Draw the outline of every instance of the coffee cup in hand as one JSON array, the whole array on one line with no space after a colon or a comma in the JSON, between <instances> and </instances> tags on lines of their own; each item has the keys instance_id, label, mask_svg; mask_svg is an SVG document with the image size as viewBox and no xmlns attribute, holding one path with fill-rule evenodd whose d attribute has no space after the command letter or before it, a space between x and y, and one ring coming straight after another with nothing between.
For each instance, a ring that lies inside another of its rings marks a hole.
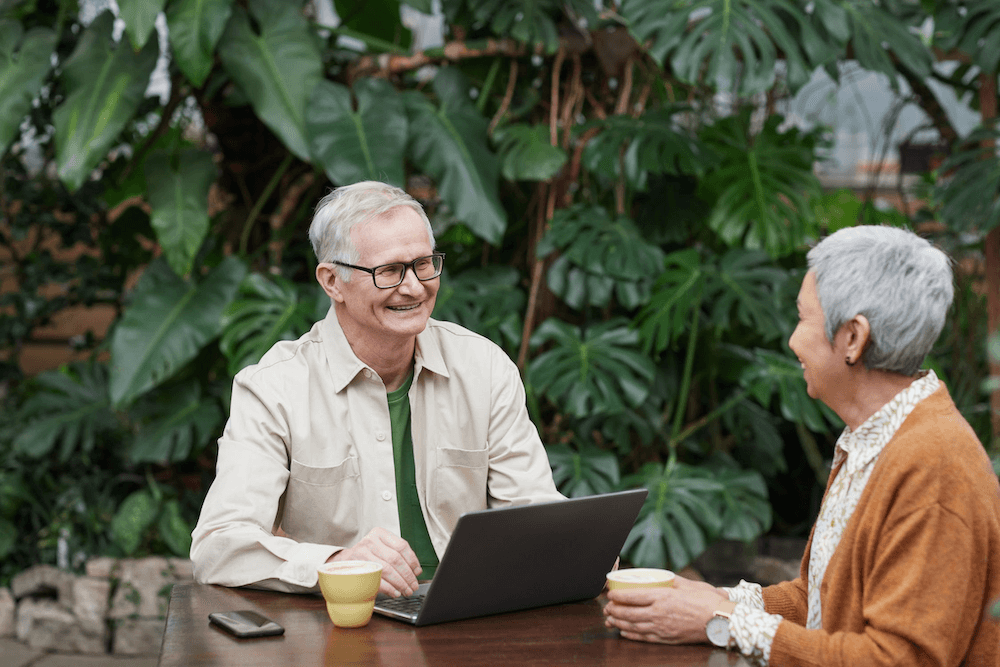
<instances>
[{"instance_id":1,"label":"coffee cup in hand","mask_svg":"<svg viewBox=\"0 0 1000 667\"><path fill-rule=\"evenodd\" d=\"M629 568L612 571L607 574L607 582L609 590L632 588L661 587L673 587L675 575L671 570L655 568Z\"/></svg>"}]
</instances>

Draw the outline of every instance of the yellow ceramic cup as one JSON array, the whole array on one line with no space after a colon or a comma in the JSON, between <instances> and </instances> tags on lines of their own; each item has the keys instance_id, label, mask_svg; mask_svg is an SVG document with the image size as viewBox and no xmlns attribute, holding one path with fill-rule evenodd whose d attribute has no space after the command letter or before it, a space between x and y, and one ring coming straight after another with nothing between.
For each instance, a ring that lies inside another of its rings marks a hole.
<instances>
[{"instance_id":1,"label":"yellow ceramic cup","mask_svg":"<svg viewBox=\"0 0 1000 667\"><path fill-rule=\"evenodd\" d=\"M660 587L673 587L675 576L673 572L665 569L651 568L630 568L612 571L607 574L608 590L631 588Z\"/></svg>"},{"instance_id":2,"label":"yellow ceramic cup","mask_svg":"<svg viewBox=\"0 0 1000 667\"><path fill-rule=\"evenodd\" d=\"M375 562L351 560L326 563L318 569L319 582L331 621L338 627L352 628L366 626L371 618L381 578L382 566Z\"/></svg>"}]
</instances>

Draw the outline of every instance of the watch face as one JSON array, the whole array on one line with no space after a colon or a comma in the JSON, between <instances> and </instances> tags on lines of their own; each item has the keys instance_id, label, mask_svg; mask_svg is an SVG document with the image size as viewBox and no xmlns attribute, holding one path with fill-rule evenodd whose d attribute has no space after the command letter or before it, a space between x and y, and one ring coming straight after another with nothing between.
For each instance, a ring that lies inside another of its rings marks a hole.
<instances>
[{"instance_id":1,"label":"watch face","mask_svg":"<svg viewBox=\"0 0 1000 667\"><path fill-rule=\"evenodd\" d=\"M724 648L728 646L729 638L729 620L721 616L715 616L709 620L706 626L706 633L709 640L713 645Z\"/></svg>"}]
</instances>

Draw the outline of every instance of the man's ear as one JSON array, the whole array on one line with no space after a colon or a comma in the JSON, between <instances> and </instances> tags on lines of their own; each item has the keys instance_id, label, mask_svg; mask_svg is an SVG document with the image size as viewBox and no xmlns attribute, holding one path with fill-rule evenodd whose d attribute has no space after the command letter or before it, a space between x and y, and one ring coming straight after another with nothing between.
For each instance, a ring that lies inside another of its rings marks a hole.
<instances>
[{"instance_id":1,"label":"man's ear","mask_svg":"<svg viewBox=\"0 0 1000 667\"><path fill-rule=\"evenodd\" d=\"M846 332L846 338L845 342L846 346L846 358L852 365L858 362L861 358L865 349L869 345L871 333L870 324L864 315L858 314L843 324L843 328Z\"/></svg>"},{"instance_id":2,"label":"man's ear","mask_svg":"<svg viewBox=\"0 0 1000 667\"><path fill-rule=\"evenodd\" d=\"M329 263L319 263L316 268L316 279L327 295L333 300L337 302L343 302L344 298L341 289L342 279L340 278L334 265Z\"/></svg>"}]
</instances>

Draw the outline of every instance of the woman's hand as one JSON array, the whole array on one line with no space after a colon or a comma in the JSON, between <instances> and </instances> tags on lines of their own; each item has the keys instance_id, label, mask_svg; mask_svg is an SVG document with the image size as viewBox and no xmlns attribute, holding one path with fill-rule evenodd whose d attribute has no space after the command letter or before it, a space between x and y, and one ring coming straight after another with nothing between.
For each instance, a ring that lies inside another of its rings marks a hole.
<instances>
[{"instance_id":1,"label":"woman's hand","mask_svg":"<svg viewBox=\"0 0 1000 667\"><path fill-rule=\"evenodd\" d=\"M707 583L694 581L678 577L673 587L618 589L608 592L609 601L604 610L606 627L619 629L622 636L628 639L658 643L677 644L702 643L706 641L705 626L723 602L729 599L719 590Z\"/></svg>"}]
</instances>

